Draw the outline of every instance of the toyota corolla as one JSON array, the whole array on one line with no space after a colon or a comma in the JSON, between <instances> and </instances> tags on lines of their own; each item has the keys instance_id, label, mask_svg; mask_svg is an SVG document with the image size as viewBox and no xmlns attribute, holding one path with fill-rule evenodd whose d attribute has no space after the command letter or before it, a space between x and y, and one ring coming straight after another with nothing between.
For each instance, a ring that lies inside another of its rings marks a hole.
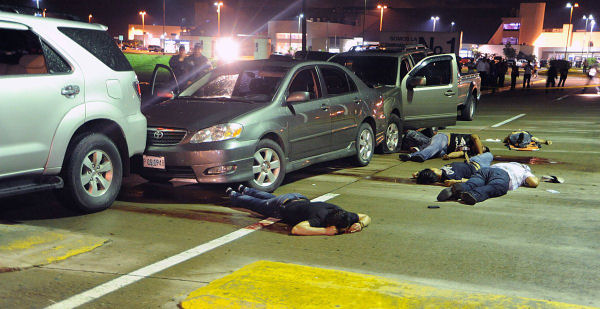
<instances>
[{"instance_id":1,"label":"toyota corolla","mask_svg":"<svg viewBox=\"0 0 600 309\"><path fill-rule=\"evenodd\" d=\"M249 186L266 191L274 191L281 183L286 173L315 163L353 156L358 165L365 166L370 162L376 143L383 141L383 127L386 122L381 99L377 92L369 88L349 70L337 64L317 61L311 62L256 60L226 65L212 71L183 90L172 99L153 105L145 111L148 121L148 146L142 158L140 174L150 181L168 181L173 178L192 178L202 183L245 183Z\"/></svg>"}]
</instances>

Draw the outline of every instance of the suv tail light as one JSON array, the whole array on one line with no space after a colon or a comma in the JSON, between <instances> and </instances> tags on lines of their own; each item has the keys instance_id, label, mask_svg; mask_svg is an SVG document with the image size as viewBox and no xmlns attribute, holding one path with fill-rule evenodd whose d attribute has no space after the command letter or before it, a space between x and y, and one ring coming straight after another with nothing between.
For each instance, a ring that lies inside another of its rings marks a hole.
<instances>
[{"instance_id":1,"label":"suv tail light","mask_svg":"<svg viewBox=\"0 0 600 309\"><path fill-rule=\"evenodd\" d=\"M141 98L141 92L139 80L138 82L137 80L133 82L133 85L134 91L137 95L140 100Z\"/></svg>"}]
</instances>

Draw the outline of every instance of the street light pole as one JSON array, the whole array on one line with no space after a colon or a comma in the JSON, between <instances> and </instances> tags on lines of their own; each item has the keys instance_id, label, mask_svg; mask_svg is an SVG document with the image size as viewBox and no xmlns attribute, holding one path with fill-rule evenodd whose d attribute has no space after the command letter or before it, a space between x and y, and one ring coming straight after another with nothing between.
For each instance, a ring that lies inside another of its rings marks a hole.
<instances>
[{"instance_id":1,"label":"street light pole","mask_svg":"<svg viewBox=\"0 0 600 309\"><path fill-rule=\"evenodd\" d=\"M88 17L88 23L91 23L91 18L92 20L93 15L90 13Z\"/></svg>"},{"instance_id":2,"label":"street light pole","mask_svg":"<svg viewBox=\"0 0 600 309\"><path fill-rule=\"evenodd\" d=\"M588 21L593 20L593 15L590 14L589 16L584 15L583 18L585 20L585 24L583 40L582 45L582 51L581 55L582 59L582 64L583 66L584 57L583 57L585 45L587 34Z\"/></svg>"},{"instance_id":3,"label":"street light pole","mask_svg":"<svg viewBox=\"0 0 600 309\"><path fill-rule=\"evenodd\" d=\"M218 22L218 32L217 36L220 37L220 10L223 5L223 2L215 2L214 5L217 6Z\"/></svg>"},{"instance_id":4,"label":"street light pole","mask_svg":"<svg viewBox=\"0 0 600 309\"><path fill-rule=\"evenodd\" d=\"M437 16L434 17L433 15L430 19L433 20L433 32L435 32L436 23L440 18Z\"/></svg>"},{"instance_id":5,"label":"street light pole","mask_svg":"<svg viewBox=\"0 0 600 309\"><path fill-rule=\"evenodd\" d=\"M379 9L380 9L380 24L379 31L382 32L382 28L383 16L384 9L387 9L387 5L381 5L381 4L376 7Z\"/></svg>"},{"instance_id":6,"label":"street light pole","mask_svg":"<svg viewBox=\"0 0 600 309\"><path fill-rule=\"evenodd\" d=\"M142 20L142 26L143 42L143 46L145 46L145 18L146 12L144 11L140 11L139 14L141 16Z\"/></svg>"},{"instance_id":7,"label":"street light pole","mask_svg":"<svg viewBox=\"0 0 600 309\"><path fill-rule=\"evenodd\" d=\"M569 26L569 30L567 34L565 47L564 60L567 60L567 51L569 44L569 40L571 36L572 30L572 19L573 9L580 6L576 3L572 5L571 3L567 3L566 7L569 8L570 8L570 15Z\"/></svg>"},{"instance_id":8,"label":"street light pole","mask_svg":"<svg viewBox=\"0 0 600 309\"><path fill-rule=\"evenodd\" d=\"M455 32L454 31L455 22L453 20L451 23L451 32Z\"/></svg>"}]
</instances>

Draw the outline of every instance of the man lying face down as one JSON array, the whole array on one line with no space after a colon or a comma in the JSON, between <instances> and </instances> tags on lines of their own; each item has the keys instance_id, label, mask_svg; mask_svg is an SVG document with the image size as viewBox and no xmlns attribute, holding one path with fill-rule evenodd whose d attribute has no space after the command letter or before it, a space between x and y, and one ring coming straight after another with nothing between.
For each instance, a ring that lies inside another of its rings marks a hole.
<instances>
[{"instance_id":1,"label":"man lying face down","mask_svg":"<svg viewBox=\"0 0 600 309\"><path fill-rule=\"evenodd\" d=\"M295 235L333 235L345 233L352 233L360 231L369 224L371 220L369 216L346 211L339 207L333 204L322 202L312 202L304 196L298 193L289 193L278 196L251 188L240 185L237 192L231 188L227 188L226 193L234 206L247 209L268 217L278 218L292 227L291 233Z\"/></svg>"},{"instance_id":2,"label":"man lying face down","mask_svg":"<svg viewBox=\"0 0 600 309\"><path fill-rule=\"evenodd\" d=\"M440 168L429 168L413 173L413 178L416 178L417 184L428 184L440 182L447 186L450 186L455 183L466 182L475 173L482 168L489 167L493 159L493 156L491 152L485 152L485 153L469 158L467 154L465 162L455 162L447 164Z\"/></svg>"}]
</instances>

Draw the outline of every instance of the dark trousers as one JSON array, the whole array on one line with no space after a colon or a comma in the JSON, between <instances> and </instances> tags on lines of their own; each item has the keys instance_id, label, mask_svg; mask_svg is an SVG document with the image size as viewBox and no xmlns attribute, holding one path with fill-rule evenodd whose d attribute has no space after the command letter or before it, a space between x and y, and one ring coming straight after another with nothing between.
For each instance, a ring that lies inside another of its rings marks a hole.
<instances>
[{"instance_id":1,"label":"dark trousers","mask_svg":"<svg viewBox=\"0 0 600 309\"><path fill-rule=\"evenodd\" d=\"M516 82L518 77L517 75L511 75L511 91L513 88L514 90L516 86Z\"/></svg>"},{"instance_id":2,"label":"dark trousers","mask_svg":"<svg viewBox=\"0 0 600 309\"><path fill-rule=\"evenodd\" d=\"M230 199L234 207L244 208L268 217L278 218L282 218L282 208L286 201L301 199L308 199L300 193L289 193L278 196L265 192L251 188L245 188L243 193L232 192Z\"/></svg>"},{"instance_id":3,"label":"dark trousers","mask_svg":"<svg viewBox=\"0 0 600 309\"><path fill-rule=\"evenodd\" d=\"M555 87L555 77L548 77L546 81L546 88L553 87ZM548 91L547 89L546 92Z\"/></svg>"},{"instance_id":4,"label":"dark trousers","mask_svg":"<svg viewBox=\"0 0 600 309\"><path fill-rule=\"evenodd\" d=\"M479 170L465 183L461 184L461 191L468 192L479 202L485 201L486 199L501 196L507 193L509 188L509 176L507 172L501 169L497 168L484 167Z\"/></svg>"},{"instance_id":5,"label":"dark trousers","mask_svg":"<svg viewBox=\"0 0 600 309\"><path fill-rule=\"evenodd\" d=\"M498 87L504 87L505 79L505 73L500 72L498 76Z\"/></svg>"},{"instance_id":6,"label":"dark trousers","mask_svg":"<svg viewBox=\"0 0 600 309\"><path fill-rule=\"evenodd\" d=\"M524 74L523 77L523 88L528 87L526 88L530 88L530 86L531 74Z\"/></svg>"},{"instance_id":7,"label":"dark trousers","mask_svg":"<svg viewBox=\"0 0 600 309\"><path fill-rule=\"evenodd\" d=\"M560 75L560 78L558 83L558 87L563 87L565 86L566 78L567 80L567 75Z\"/></svg>"}]
</instances>

